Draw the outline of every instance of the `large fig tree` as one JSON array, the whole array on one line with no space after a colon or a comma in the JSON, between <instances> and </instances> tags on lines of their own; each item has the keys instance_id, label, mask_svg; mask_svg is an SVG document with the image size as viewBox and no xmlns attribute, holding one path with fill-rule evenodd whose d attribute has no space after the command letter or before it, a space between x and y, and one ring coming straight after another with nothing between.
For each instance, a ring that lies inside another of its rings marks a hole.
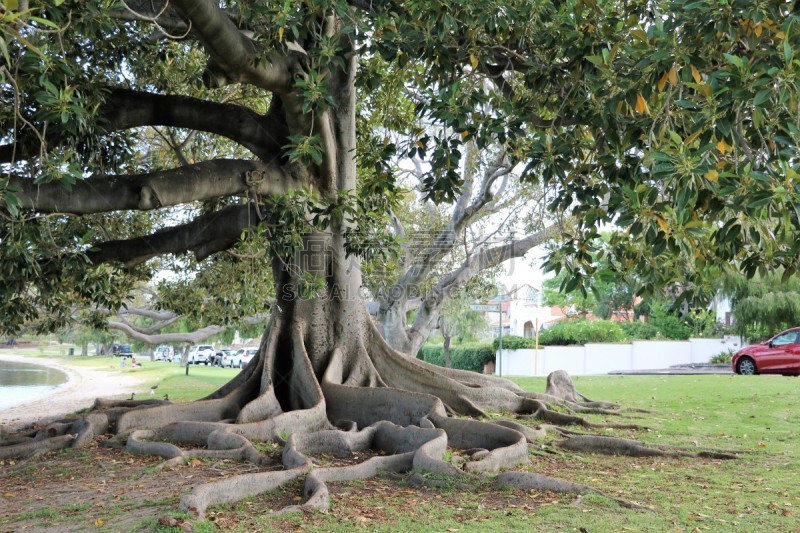
<instances>
[{"instance_id":1,"label":"large fig tree","mask_svg":"<svg viewBox=\"0 0 800 533\"><path fill-rule=\"evenodd\" d=\"M711 261L751 272L778 264L791 276L800 252L797 200L798 84L800 33L793 3L779 0L485 1L306 0L285 2L184 0L82 2L49 0L43 2L5 1L1 22L2 216L0 223L0 324L11 331L38 315L57 328L78 302L115 310L137 279L151 275L151 258L188 253L209 262L253 231L268 236L276 303L257 356L235 379L202 401L186 404L99 401L94 411L81 419L56 423L37 435L4 435L1 456L24 455L83 442L110 429L126 437L128 449L180 459L188 454L261 459L251 440L286 440L283 472L267 472L201 486L182 500L184 508L202 513L207 505L262 491L306 473L305 507L326 505L326 481L418 467L448 474L457 471L442 459L446 445L472 451L465 470L493 470L527 460L526 440L538 433L511 417L528 414L547 424L593 426L574 413L581 411L615 412L614 405L590 402L570 388L567 376L555 375L547 394L526 393L507 380L423 364L390 348L370 318L363 298L359 258L386 253L387 218L397 190L392 168L405 157L423 161L422 193L437 203L457 200L462 183L460 162L468 144L482 150L500 150L525 179L542 184L555 219L567 213L576 224L549 260L553 269L567 269L566 288L578 287L594 273L592 244L602 226L613 223L624 230L609 249L609 270L635 271L646 289L687 279ZM374 448L387 453L352 467L314 469L307 454ZM149 150L166 135L203 135L205 151L167 161ZM648 454L667 452L612 438L580 436L564 448ZM366 119L401 93L426 128L407 127L391 113ZM587 490L579 486L537 476L509 474L500 483L558 490Z\"/></svg>"}]
</instances>

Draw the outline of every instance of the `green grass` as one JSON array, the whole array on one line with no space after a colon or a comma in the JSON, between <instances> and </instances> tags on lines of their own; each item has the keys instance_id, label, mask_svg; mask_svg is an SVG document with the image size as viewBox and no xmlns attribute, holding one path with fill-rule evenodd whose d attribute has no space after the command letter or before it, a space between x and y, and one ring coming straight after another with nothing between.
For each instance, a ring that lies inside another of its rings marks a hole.
<instances>
[{"instance_id":1,"label":"green grass","mask_svg":"<svg viewBox=\"0 0 800 533\"><path fill-rule=\"evenodd\" d=\"M800 420L800 378L776 376L741 376L730 375L661 376L579 376L573 378L576 388L591 399L619 402L625 406L648 409L656 412L640 422L653 430L636 437L653 442L665 441L694 445L695 441L702 445L793 454L800 456L800 448L797 437ZM546 388L545 378L516 378L516 382L526 390L541 391Z\"/></svg>"}]
</instances>

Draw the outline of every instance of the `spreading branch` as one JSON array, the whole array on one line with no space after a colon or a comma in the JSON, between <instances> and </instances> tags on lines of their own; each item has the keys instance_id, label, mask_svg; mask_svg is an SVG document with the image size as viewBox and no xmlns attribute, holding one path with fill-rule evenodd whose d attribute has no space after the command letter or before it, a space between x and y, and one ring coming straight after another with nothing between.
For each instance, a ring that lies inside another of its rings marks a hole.
<instances>
[{"instance_id":1,"label":"spreading branch","mask_svg":"<svg viewBox=\"0 0 800 533\"><path fill-rule=\"evenodd\" d=\"M178 168L135 175L97 176L76 182L69 191L59 183L37 185L30 179L11 178L10 184L18 189L23 207L42 213L64 212L78 214L100 213L121 210L149 210L195 201L248 193L264 195L284 193L300 186L295 179L276 165L242 160L212 160Z\"/></svg>"},{"instance_id":2,"label":"spreading branch","mask_svg":"<svg viewBox=\"0 0 800 533\"><path fill-rule=\"evenodd\" d=\"M190 222L162 230L146 236L123 240L108 241L97 245L87 254L94 265L111 262L120 262L129 267L137 265L154 257L167 254L180 254L190 251L194 253L198 261L204 259L212 254L232 247L239 240L243 230L257 224L260 220L257 206L251 203L247 205L237 205L228 207L216 212L199 216Z\"/></svg>"},{"instance_id":3,"label":"spreading branch","mask_svg":"<svg viewBox=\"0 0 800 533\"><path fill-rule=\"evenodd\" d=\"M182 128L223 136L246 148L264 161L274 161L281 153L289 135L283 117L283 107L279 99L273 99L267 114L261 115L248 108L228 103L219 103L186 96L174 95L163 95L126 89L112 89L101 109L104 130L109 133L147 126L158 126ZM0 164L31 159L40 156L41 140L37 137L22 137L14 144L0 145Z\"/></svg>"},{"instance_id":4,"label":"spreading branch","mask_svg":"<svg viewBox=\"0 0 800 533\"><path fill-rule=\"evenodd\" d=\"M233 83L249 83L270 91L285 92L291 88L293 71L290 60L282 53L275 51L259 55L255 43L240 30L216 1L206 0L173 0L175 5L191 23L192 33L200 39L210 57L204 77L204 81L208 87L219 87Z\"/></svg>"}]
</instances>

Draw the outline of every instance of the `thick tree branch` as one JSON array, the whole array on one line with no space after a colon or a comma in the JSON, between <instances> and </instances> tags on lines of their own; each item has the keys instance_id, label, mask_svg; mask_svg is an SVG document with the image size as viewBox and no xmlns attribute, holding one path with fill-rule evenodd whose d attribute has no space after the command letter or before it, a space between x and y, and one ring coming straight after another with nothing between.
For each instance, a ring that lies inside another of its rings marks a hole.
<instances>
[{"instance_id":1,"label":"thick tree branch","mask_svg":"<svg viewBox=\"0 0 800 533\"><path fill-rule=\"evenodd\" d=\"M228 207L216 212L200 216L188 223L162 230L150 235L126 240L108 241L97 245L87 254L93 264L120 262L130 267L137 265L154 257L167 254L181 254L192 250L199 261L214 253L230 248L239 240L243 230L260 222L257 207L251 203L247 205L237 205Z\"/></svg>"},{"instance_id":2,"label":"thick tree branch","mask_svg":"<svg viewBox=\"0 0 800 533\"><path fill-rule=\"evenodd\" d=\"M206 85L213 87L233 83L250 83L270 91L285 92L292 88L292 76L291 61L284 54L274 51L267 54L266 61L256 61L259 55L255 43L243 34L216 1L208 0L173 0L174 5L191 21L192 31L203 43L211 58L204 76Z\"/></svg>"},{"instance_id":3,"label":"thick tree branch","mask_svg":"<svg viewBox=\"0 0 800 533\"><path fill-rule=\"evenodd\" d=\"M116 314L123 315L132 315L144 317L160 321L170 320L179 315L177 315L171 311L158 311L146 308L130 307L117 310Z\"/></svg>"},{"instance_id":4,"label":"thick tree branch","mask_svg":"<svg viewBox=\"0 0 800 533\"><path fill-rule=\"evenodd\" d=\"M155 94L124 89L116 89L111 92L103 109L109 132L144 126L167 126L202 131L223 136L245 147L267 162L277 157L288 142L288 130L285 123L280 99L274 98L266 115L260 115L248 108L232 104L218 103L185 96Z\"/></svg>"},{"instance_id":5,"label":"thick tree branch","mask_svg":"<svg viewBox=\"0 0 800 533\"><path fill-rule=\"evenodd\" d=\"M218 103L185 96L156 94L126 89L112 89L101 109L104 130L108 132L121 131L144 126L160 126L182 128L223 136L241 145L263 160L271 161L279 157L288 141L288 132L280 99L274 98L266 115L260 115L245 107L232 104ZM0 163L12 163L40 156L41 140L35 137L21 137L16 144L0 145Z\"/></svg>"},{"instance_id":6,"label":"thick tree branch","mask_svg":"<svg viewBox=\"0 0 800 533\"><path fill-rule=\"evenodd\" d=\"M140 333L147 335L152 335L157 333L161 331L165 328L173 324L178 321L182 317L176 315L168 319L157 322L149 326L145 327L139 327L131 323L123 318L122 322L126 324Z\"/></svg>"},{"instance_id":7,"label":"thick tree branch","mask_svg":"<svg viewBox=\"0 0 800 533\"><path fill-rule=\"evenodd\" d=\"M9 184L19 189L23 207L42 213L62 212L78 214L100 213L121 210L150 210L194 201L252 193L263 195L285 193L302 185L275 164L236 160L212 160L189 166L137 175L107 176L91 177L75 183L69 191L58 183L37 185L30 179L11 178Z\"/></svg>"},{"instance_id":8,"label":"thick tree branch","mask_svg":"<svg viewBox=\"0 0 800 533\"><path fill-rule=\"evenodd\" d=\"M130 338L152 345L185 342L195 344L205 339L226 330L226 326L211 325L191 332L158 334L148 334L141 332L124 322L108 321L106 326L121 331Z\"/></svg>"}]
</instances>

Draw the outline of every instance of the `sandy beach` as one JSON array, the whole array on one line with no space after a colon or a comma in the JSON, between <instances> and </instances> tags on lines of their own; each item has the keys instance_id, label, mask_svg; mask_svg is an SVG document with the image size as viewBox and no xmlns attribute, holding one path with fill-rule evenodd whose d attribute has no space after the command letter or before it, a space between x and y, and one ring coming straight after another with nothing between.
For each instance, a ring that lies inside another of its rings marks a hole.
<instances>
[{"instance_id":1,"label":"sandy beach","mask_svg":"<svg viewBox=\"0 0 800 533\"><path fill-rule=\"evenodd\" d=\"M138 391L141 380L129 374L123 374L116 366L116 360L108 358L109 364L105 370L65 366L60 359L52 358L29 357L0 352L0 360L29 363L58 369L67 374L68 380L48 395L35 400L0 410L0 426L15 427L41 419L59 417L91 406L97 397L120 397Z\"/></svg>"}]
</instances>

